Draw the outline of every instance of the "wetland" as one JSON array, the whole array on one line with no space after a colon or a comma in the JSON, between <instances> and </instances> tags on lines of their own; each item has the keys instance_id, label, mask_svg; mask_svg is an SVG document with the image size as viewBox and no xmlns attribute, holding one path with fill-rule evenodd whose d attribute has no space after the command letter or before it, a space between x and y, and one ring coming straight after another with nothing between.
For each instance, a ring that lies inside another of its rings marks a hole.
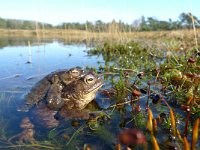
<instances>
[{"instance_id":1,"label":"wetland","mask_svg":"<svg viewBox=\"0 0 200 150\"><path fill-rule=\"evenodd\" d=\"M125 149L128 147L132 149L185 149L189 147L192 149L200 149L200 142L199 131L200 113L200 53L197 46L193 40L191 34L178 37L178 32L155 32L155 34L148 32L145 39L145 33L138 33L139 39L127 34L123 36L119 33L115 35L109 36L105 39L102 38L98 40L91 36L92 41L87 41L88 37L80 40L67 40L64 38L51 38L39 40L33 37L10 37L5 36L0 39L0 67L1 65L0 80L0 149L109 149ZM17 108L24 100L25 96L37 82L51 72L62 69L69 69L78 66L82 68L86 71L93 71L100 75L104 81L103 87L99 89L93 102L88 104L87 109L95 113L89 119L85 119L84 114L78 118L65 118L60 125L52 128L41 127L34 123L34 129L31 122L38 121L28 112L18 112ZM26 142L20 142L16 135L24 131L23 121L27 123L34 131L34 140ZM116 40L117 35L126 38ZM27 116L31 120L26 120ZM95 34L97 37L102 35Z\"/></svg>"}]
</instances>

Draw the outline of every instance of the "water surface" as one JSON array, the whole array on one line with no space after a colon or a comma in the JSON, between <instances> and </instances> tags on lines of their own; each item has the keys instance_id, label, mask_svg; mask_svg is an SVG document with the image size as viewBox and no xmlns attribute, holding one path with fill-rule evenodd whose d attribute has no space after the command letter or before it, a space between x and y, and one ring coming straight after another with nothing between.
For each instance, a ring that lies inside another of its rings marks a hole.
<instances>
[{"instance_id":1,"label":"water surface","mask_svg":"<svg viewBox=\"0 0 200 150\"><path fill-rule=\"evenodd\" d=\"M24 101L24 95L27 94L37 81L41 79L46 75L54 71L61 69L69 69L76 66L79 66L83 68L90 67L96 67L99 62L103 62L103 59L100 57L92 56L88 56L86 52L89 48L84 44L78 44L66 45L61 42L56 40L52 41L48 41L48 43L39 44L31 39L22 40L16 39L17 42L13 42L14 38L10 40L1 38L0 58L0 69L1 67L0 75L0 106L0 133L2 137L0 135L0 146L8 146L7 139L12 136L19 133L21 130L19 126L23 118L29 114L25 113L16 111L20 102ZM48 137L48 132L44 132L45 129L35 131L40 133L36 136L43 140L49 140L43 137ZM30 47L28 43L29 40L30 40ZM5 139L3 138L5 135Z\"/></svg>"},{"instance_id":2,"label":"water surface","mask_svg":"<svg viewBox=\"0 0 200 150\"><path fill-rule=\"evenodd\" d=\"M8 91L19 86L21 87L26 86L32 86L31 83L33 84L40 79L49 73L56 70L61 69L67 69L75 66L79 66L84 68L88 66L91 67L95 67L98 61L102 61L102 58L99 58L92 56L89 57L85 51L88 49L85 44L79 45L64 45L55 40L51 43L40 45L34 45L29 47L27 42L27 46L20 46L22 45L14 46L7 46L0 49L0 69L1 67L0 78L1 83L0 87L0 91ZM32 63L26 63L30 61Z\"/></svg>"}]
</instances>

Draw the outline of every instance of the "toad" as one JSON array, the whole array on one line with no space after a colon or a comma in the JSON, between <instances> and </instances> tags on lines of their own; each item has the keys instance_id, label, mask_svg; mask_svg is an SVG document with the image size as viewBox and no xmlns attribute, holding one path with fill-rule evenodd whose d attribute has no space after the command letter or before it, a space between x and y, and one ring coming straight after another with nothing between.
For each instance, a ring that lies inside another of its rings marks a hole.
<instances>
[{"instance_id":1,"label":"toad","mask_svg":"<svg viewBox=\"0 0 200 150\"><path fill-rule=\"evenodd\" d=\"M55 100L57 102L52 102L54 103L58 103L58 101L57 99L52 100L54 99L51 98L55 98L55 93L57 96L59 92L60 93L63 87L78 79L84 75L84 71L79 67L75 67L68 70L59 70L51 73L46 76L37 83L36 84L25 97L25 101L23 106L18 109L18 111L27 111L31 108L36 104L45 99L46 99L47 103L50 103ZM55 108L60 107L61 107L63 103L61 102L59 102ZM51 102L48 101L50 100Z\"/></svg>"}]
</instances>

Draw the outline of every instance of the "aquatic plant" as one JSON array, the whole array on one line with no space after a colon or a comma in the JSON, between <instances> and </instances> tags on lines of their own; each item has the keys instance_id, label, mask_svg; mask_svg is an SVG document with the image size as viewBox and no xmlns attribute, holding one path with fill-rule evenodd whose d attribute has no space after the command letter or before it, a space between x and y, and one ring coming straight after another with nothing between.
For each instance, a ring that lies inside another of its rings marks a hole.
<instances>
[{"instance_id":1,"label":"aquatic plant","mask_svg":"<svg viewBox=\"0 0 200 150\"><path fill-rule=\"evenodd\" d=\"M124 117L128 116L130 106L135 114L121 124L120 127L130 126L132 123L134 127L142 129L142 125L144 128L144 122L146 122L146 128L150 131L151 139L154 149L159 149L157 141L155 137L156 132L164 130L170 130L169 135L171 137L177 138L174 145L169 141L168 146L177 147L188 147L188 140L184 137L182 137L183 133L186 136L189 129L193 123L192 117L198 118L200 101L199 100L200 90L199 69L195 69L199 67L200 58L196 54L195 50L186 51L183 55L179 53L183 53L180 47L181 43L172 40L171 45L166 43L166 51L157 50L141 46L139 43L132 42L121 44L113 44L106 43L101 47L99 47L88 52L94 53L103 56L105 62L104 70L101 65L103 73L109 72L110 76L115 75L115 78L110 78L113 86L114 93L108 97L115 100L116 104L110 106L110 108L120 107L120 110L123 110L123 115ZM187 108L192 108L187 112L186 119L184 113L176 110L176 109L180 109L184 106ZM182 134L178 129L182 126L179 124L185 124L185 129ZM154 105L160 105L167 108L164 109L155 109ZM146 120L142 116L146 111L148 116ZM141 99L146 101L146 106L144 103L140 106ZM153 114L157 115L159 112L158 118L154 118ZM140 110L139 114L136 110ZM148 137L146 141L150 141ZM166 141L158 141L162 143ZM109 81L109 78L105 79ZM151 111L152 107L154 111Z\"/></svg>"}]
</instances>

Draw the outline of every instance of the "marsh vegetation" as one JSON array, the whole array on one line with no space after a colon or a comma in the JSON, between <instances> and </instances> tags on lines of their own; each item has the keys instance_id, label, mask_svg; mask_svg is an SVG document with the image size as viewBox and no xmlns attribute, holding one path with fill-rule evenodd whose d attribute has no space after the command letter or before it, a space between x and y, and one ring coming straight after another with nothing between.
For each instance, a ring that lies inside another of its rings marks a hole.
<instances>
[{"instance_id":1,"label":"marsh vegetation","mask_svg":"<svg viewBox=\"0 0 200 150\"><path fill-rule=\"evenodd\" d=\"M192 150L200 148L199 126L200 118L200 69L199 30L191 30L185 29L173 31L123 32L113 26L112 32L100 32L66 29L9 30L2 29L1 52L5 57L9 55L11 50L17 50L16 54L10 60L1 59L2 71L0 74L2 83L0 97L1 108L0 111L1 116L0 121L0 149L111 149L157 149L179 149ZM35 141L31 143L21 143L16 139L12 137L22 129L18 128L23 117L30 115L24 113L16 112L16 107L23 98L24 94L43 76L52 71L63 68L69 68L75 65L86 69L95 71L103 76L105 83L104 87L98 91L95 101L98 105L96 108L93 104L89 104L88 109L101 112L87 120L66 119L62 125L52 129L47 129L36 127ZM32 58L31 63L26 63L26 52L28 56L28 42L32 51ZM13 65L8 63L13 61ZM23 37L20 41L19 37Z\"/></svg>"}]
</instances>

